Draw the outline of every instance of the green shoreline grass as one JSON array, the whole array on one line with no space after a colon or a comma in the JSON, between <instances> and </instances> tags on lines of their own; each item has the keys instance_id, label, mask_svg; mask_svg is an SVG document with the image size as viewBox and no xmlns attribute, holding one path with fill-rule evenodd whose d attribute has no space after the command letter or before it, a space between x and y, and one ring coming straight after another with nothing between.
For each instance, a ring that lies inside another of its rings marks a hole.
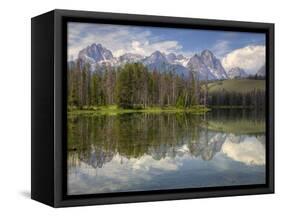
<instances>
[{"instance_id":1,"label":"green shoreline grass","mask_svg":"<svg viewBox=\"0 0 281 217\"><path fill-rule=\"evenodd\" d=\"M232 105L219 105L215 106L210 106L211 109L255 109L255 107L253 106L244 106L236 105L238 106Z\"/></svg>"},{"instance_id":2,"label":"green shoreline grass","mask_svg":"<svg viewBox=\"0 0 281 217\"><path fill-rule=\"evenodd\" d=\"M190 108L186 108L168 107L151 107L136 109L125 109L119 108L115 105L111 105L109 106L90 107L82 108L84 109L70 108L68 110L68 114L71 115L100 115L114 115L130 113L172 113L183 112L193 114L202 114L206 112L210 111L210 109L206 107L202 106L194 106Z\"/></svg>"},{"instance_id":3,"label":"green shoreline grass","mask_svg":"<svg viewBox=\"0 0 281 217\"><path fill-rule=\"evenodd\" d=\"M229 92L244 93L250 92L255 90L259 90L264 91L265 89L265 80L259 80L241 79L232 79L228 80L220 81L215 81L208 84L209 93L213 93L220 92L224 90Z\"/></svg>"}]
</instances>

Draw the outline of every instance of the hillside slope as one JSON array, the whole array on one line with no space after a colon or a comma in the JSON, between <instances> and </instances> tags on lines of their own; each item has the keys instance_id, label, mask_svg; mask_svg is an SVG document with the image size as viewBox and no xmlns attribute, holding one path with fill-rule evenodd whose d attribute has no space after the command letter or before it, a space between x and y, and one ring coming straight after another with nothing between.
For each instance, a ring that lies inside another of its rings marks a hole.
<instances>
[{"instance_id":1,"label":"hillside slope","mask_svg":"<svg viewBox=\"0 0 281 217\"><path fill-rule=\"evenodd\" d=\"M230 80L218 81L212 82L208 84L209 91L210 93L215 92L219 92L225 90L225 91L234 92L244 93L252 91L255 89L261 90L265 90L265 80L254 80L246 79L238 80L232 79L234 80Z\"/></svg>"}]
</instances>

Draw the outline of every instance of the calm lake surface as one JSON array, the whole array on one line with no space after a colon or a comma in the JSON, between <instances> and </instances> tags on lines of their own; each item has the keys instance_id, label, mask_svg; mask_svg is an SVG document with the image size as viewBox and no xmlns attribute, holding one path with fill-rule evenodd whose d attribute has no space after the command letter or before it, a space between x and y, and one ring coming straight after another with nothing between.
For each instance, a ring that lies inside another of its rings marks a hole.
<instances>
[{"instance_id":1,"label":"calm lake surface","mask_svg":"<svg viewBox=\"0 0 281 217\"><path fill-rule=\"evenodd\" d=\"M264 113L250 110L213 110L204 115L192 115L184 113L161 113L157 114L139 113L116 115L68 116L68 170L67 174L68 184L68 195L133 191L139 191L182 188L189 188L238 185L265 184L265 126Z\"/></svg>"}]
</instances>

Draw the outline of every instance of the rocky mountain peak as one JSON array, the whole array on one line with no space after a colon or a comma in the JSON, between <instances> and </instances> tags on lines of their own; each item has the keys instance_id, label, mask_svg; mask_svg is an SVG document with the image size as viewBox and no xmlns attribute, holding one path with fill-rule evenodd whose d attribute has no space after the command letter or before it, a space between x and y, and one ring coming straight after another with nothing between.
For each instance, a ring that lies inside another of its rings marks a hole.
<instances>
[{"instance_id":1,"label":"rocky mountain peak","mask_svg":"<svg viewBox=\"0 0 281 217\"><path fill-rule=\"evenodd\" d=\"M210 80L225 79L237 77L246 77L247 73L243 69L236 67L226 72L219 59L209 50L203 50L200 54L195 54L191 57L187 57L181 54L177 54L173 53L166 54L158 50L154 51L151 55L145 57L138 54L132 53L126 53L118 57L114 57L111 51L103 46L102 44L97 43L93 43L80 51L77 58L84 62L90 63L92 71L94 71L98 65L114 66L118 66L122 65L126 63L140 62L144 64L149 70L157 70L161 72L168 71L173 71L181 75L189 75L191 70L196 71L198 80ZM257 73L261 76L265 75L265 67L262 67Z\"/></svg>"},{"instance_id":2,"label":"rocky mountain peak","mask_svg":"<svg viewBox=\"0 0 281 217\"><path fill-rule=\"evenodd\" d=\"M257 74L259 76L265 76L266 75L265 64L257 71L256 75Z\"/></svg>"},{"instance_id":3,"label":"rocky mountain peak","mask_svg":"<svg viewBox=\"0 0 281 217\"><path fill-rule=\"evenodd\" d=\"M243 71L245 70L239 67L233 67L235 68L231 68L228 72L228 74L227 72L229 78L233 79L234 78L240 78L247 77L247 75L245 71Z\"/></svg>"},{"instance_id":4,"label":"rocky mountain peak","mask_svg":"<svg viewBox=\"0 0 281 217\"><path fill-rule=\"evenodd\" d=\"M177 56L173 53L169 53L166 57L169 62L174 62L177 58Z\"/></svg>"},{"instance_id":5,"label":"rocky mountain peak","mask_svg":"<svg viewBox=\"0 0 281 217\"><path fill-rule=\"evenodd\" d=\"M164 53L161 53L161 52L157 50L158 51L153 52L151 55L146 58L145 57L144 63L147 64L159 64L166 63L168 62Z\"/></svg>"},{"instance_id":6,"label":"rocky mountain peak","mask_svg":"<svg viewBox=\"0 0 281 217\"><path fill-rule=\"evenodd\" d=\"M89 59L89 58L94 62L98 62L103 61L110 60L114 58L112 52L104 47L100 44L93 43L92 45L88 46L80 51L78 55L79 58L84 59Z\"/></svg>"}]
</instances>

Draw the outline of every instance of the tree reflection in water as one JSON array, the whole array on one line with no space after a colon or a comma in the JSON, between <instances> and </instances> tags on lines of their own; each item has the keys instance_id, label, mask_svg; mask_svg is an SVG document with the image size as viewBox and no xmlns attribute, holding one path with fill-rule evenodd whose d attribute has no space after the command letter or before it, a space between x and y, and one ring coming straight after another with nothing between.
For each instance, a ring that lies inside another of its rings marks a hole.
<instances>
[{"instance_id":1,"label":"tree reflection in water","mask_svg":"<svg viewBox=\"0 0 281 217\"><path fill-rule=\"evenodd\" d=\"M155 160L165 159L166 157L173 158L188 155L207 161L212 160L216 153L221 152L223 144L227 141L236 144L243 143L246 137L243 130L253 137L257 139L261 144L265 145L264 126L264 120L260 114L246 111L231 114L220 111L216 111L206 116L192 115L184 113L163 113L159 114L137 113L109 116L111 115L75 116L68 118L68 163L70 167L74 167L84 163L94 168L101 168L107 163L111 162L115 155L120 156L120 163L122 163L122 159L140 159L142 156L149 155Z\"/></svg>"}]
</instances>

